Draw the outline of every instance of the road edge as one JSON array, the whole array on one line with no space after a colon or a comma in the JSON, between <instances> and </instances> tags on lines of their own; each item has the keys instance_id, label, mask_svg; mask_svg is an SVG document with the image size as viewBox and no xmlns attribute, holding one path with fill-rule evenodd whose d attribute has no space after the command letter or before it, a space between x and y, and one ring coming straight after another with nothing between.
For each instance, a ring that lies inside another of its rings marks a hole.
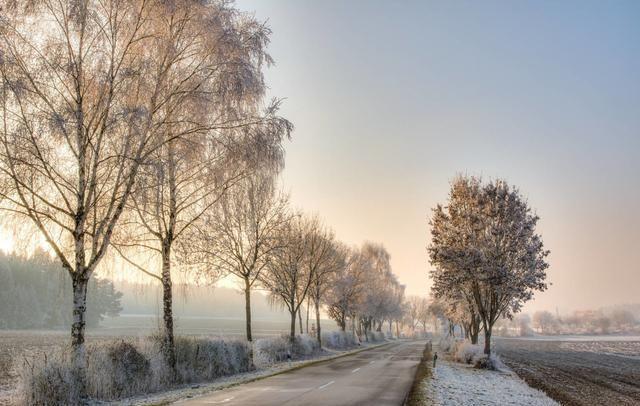
<instances>
[{"instance_id":1,"label":"road edge","mask_svg":"<svg viewBox=\"0 0 640 406\"><path fill-rule=\"evenodd\" d=\"M422 355L421 360L417 366L412 385L405 397L402 406L419 406L427 404L427 400L424 393L422 386L424 380L431 376L432 371L430 365L432 355L432 342L430 339L425 345Z\"/></svg>"},{"instance_id":2,"label":"road edge","mask_svg":"<svg viewBox=\"0 0 640 406\"><path fill-rule=\"evenodd\" d=\"M181 388L177 388L164 392L157 392L125 399L117 400L119 401L98 403L102 405L134 405L157 406L169 405L187 399L192 399L211 394L216 391L227 389L232 387L249 383L286 373L311 366L360 353L366 351L386 346L403 340L385 340L385 342L351 350L329 356L302 361L293 366L280 369L257 376L248 376L235 381L226 383L213 381L190 385L187 385ZM195 394L183 393L191 390L200 390ZM221 380L233 378L235 376L231 375L220 379Z\"/></svg>"}]
</instances>

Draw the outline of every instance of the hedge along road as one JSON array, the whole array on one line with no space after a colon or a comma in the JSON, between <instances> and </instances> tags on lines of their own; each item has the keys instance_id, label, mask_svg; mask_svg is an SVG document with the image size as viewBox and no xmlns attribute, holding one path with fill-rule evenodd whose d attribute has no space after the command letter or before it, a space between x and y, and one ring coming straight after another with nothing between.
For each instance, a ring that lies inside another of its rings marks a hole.
<instances>
[{"instance_id":1,"label":"hedge along road","mask_svg":"<svg viewBox=\"0 0 640 406\"><path fill-rule=\"evenodd\" d=\"M183 405L283 405L402 405L412 385L417 367L427 342L423 341L399 341L393 343L354 354L322 362L288 372L229 388L196 398L177 402Z\"/></svg>"}]
</instances>

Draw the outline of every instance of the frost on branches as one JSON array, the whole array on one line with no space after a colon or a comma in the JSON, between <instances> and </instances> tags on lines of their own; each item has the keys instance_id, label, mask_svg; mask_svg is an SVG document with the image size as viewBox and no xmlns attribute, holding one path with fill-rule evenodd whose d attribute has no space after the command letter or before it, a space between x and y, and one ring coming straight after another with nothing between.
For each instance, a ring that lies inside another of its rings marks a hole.
<instances>
[{"instance_id":1,"label":"frost on branches","mask_svg":"<svg viewBox=\"0 0 640 406\"><path fill-rule=\"evenodd\" d=\"M433 291L436 297L452 303L468 304L470 316L474 314L478 317L485 336L485 353L490 354L490 343L493 325L501 317L510 317L519 311L524 303L532 298L535 291L544 291L547 287L545 282L548 263L544 260L550 252L544 249L542 240L535 230L539 217L533 213L518 189L501 180L484 183L479 178L459 176L453 181L447 206L438 205L433 211L433 217L430 223L432 228L432 241L428 249L433 269L430 273L433 280ZM462 306L453 306L458 312Z\"/></svg>"}]
</instances>

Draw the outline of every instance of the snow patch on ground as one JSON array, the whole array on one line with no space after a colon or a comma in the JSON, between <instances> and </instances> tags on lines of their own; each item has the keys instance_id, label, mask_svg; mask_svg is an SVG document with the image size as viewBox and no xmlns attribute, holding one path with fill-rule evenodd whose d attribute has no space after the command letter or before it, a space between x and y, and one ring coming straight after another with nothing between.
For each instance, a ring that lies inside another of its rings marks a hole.
<instances>
[{"instance_id":1,"label":"snow patch on ground","mask_svg":"<svg viewBox=\"0 0 640 406\"><path fill-rule=\"evenodd\" d=\"M542 392L530 387L514 373L508 370L502 371L493 371L476 369L469 365L451 362L446 360L439 360L436 367L432 371L432 375L425 383L426 397L435 405L447 406L452 405L472 406L479 405L521 405L544 406L559 405L548 397Z\"/></svg>"}]
</instances>

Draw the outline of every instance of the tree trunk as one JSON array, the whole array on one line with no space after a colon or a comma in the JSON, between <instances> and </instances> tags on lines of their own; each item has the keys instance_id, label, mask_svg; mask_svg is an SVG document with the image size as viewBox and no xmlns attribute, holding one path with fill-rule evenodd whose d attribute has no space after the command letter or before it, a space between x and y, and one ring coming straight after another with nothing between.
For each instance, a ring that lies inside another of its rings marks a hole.
<instances>
[{"instance_id":1,"label":"tree trunk","mask_svg":"<svg viewBox=\"0 0 640 406\"><path fill-rule=\"evenodd\" d=\"M73 298L73 319L71 333L73 354L72 355L72 361L78 376L79 393L82 399L86 394L86 371L87 367L86 360L85 337L85 331L86 303L88 280L85 275L79 273L79 276L72 276Z\"/></svg>"},{"instance_id":2,"label":"tree trunk","mask_svg":"<svg viewBox=\"0 0 640 406\"><path fill-rule=\"evenodd\" d=\"M322 349L321 329L320 324L320 309L319 302L317 299L314 304L315 308L316 318L316 324L317 338L320 349L321 347ZM345 331L344 321L341 325L342 332L343 331Z\"/></svg>"},{"instance_id":3,"label":"tree trunk","mask_svg":"<svg viewBox=\"0 0 640 406\"><path fill-rule=\"evenodd\" d=\"M171 256L171 243L165 240L162 245L162 274L163 296L163 309L164 331L164 336L163 349L165 360L173 373L175 379L176 367L176 359L174 339L174 331L172 309L172 291L171 268L170 258Z\"/></svg>"},{"instance_id":4,"label":"tree trunk","mask_svg":"<svg viewBox=\"0 0 640 406\"><path fill-rule=\"evenodd\" d=\"M472 344L477 344L480 330L480 319L478 315L472 314L472 318L471 321L469 334L471 341Z\"/></svg>"},{"instance_id":5,"label":"tree trunk","mask_svg":"<svg viewBox=\"0 0 640 406\"><path fill-rule=\"evenodd\" d=\"M397 338L400 338L400 331L399 322L400 321L396 320L396 334Z\"/></svg>"},{"instance_id":6,"label":"tree trunk","mask_svg":"<svg viewBox=\"0 0 640 406\"><path fill-rule=\"evenodd\" d=\"M302 317L301 310L302 312L302 307L299 307L298 310L299 326L299 330L301 335L304 333L303 328Z\"/></svg>"},{"instance_id":7,"label":"tree trunk","mask_svg":"<svg viewBox=\"0 0 640 406\"><path fill-rule=\"evenodd\" d=\"M290 340L291 344L293 344L295 340L296 319L296 313L295 311L291 311L290 313L291 317L290 330Z\"/></svg>"},{"instance_id":8,"label":"tree trunk","mask_svg":"<svg viewBox=\"0 0 640 406\"><path fill-rule=\"evenodd\" d=\"M245 276L245 305L246 327L246 337L248 342L252 342L251 319L251 298L250 296L251 292L251 288L249 278Z\"/></svg>"},{"instance_id":9,"label":"tree trunk","mask_svg":"<svg viewBox=\"0 0 640 406\"><path fill-rule=\"evenodd\" d=\"M310 296L307 300L306 315L306 328L305 330L308 335L309 333L309 311L311 300Z\"/></svg>"},{"instance_id":10,"label":"tree trunk","mask_svg":"<svg viewBox=\"0 0 640 406\"><path fill-rule=\"evenodd\" d=\"M491 328L485 328L485 332L484 335L485 339L484 348L484 353L489 356L491 352L491 343L490 345L491 339Z\"/></svg>"}]
</instances>

